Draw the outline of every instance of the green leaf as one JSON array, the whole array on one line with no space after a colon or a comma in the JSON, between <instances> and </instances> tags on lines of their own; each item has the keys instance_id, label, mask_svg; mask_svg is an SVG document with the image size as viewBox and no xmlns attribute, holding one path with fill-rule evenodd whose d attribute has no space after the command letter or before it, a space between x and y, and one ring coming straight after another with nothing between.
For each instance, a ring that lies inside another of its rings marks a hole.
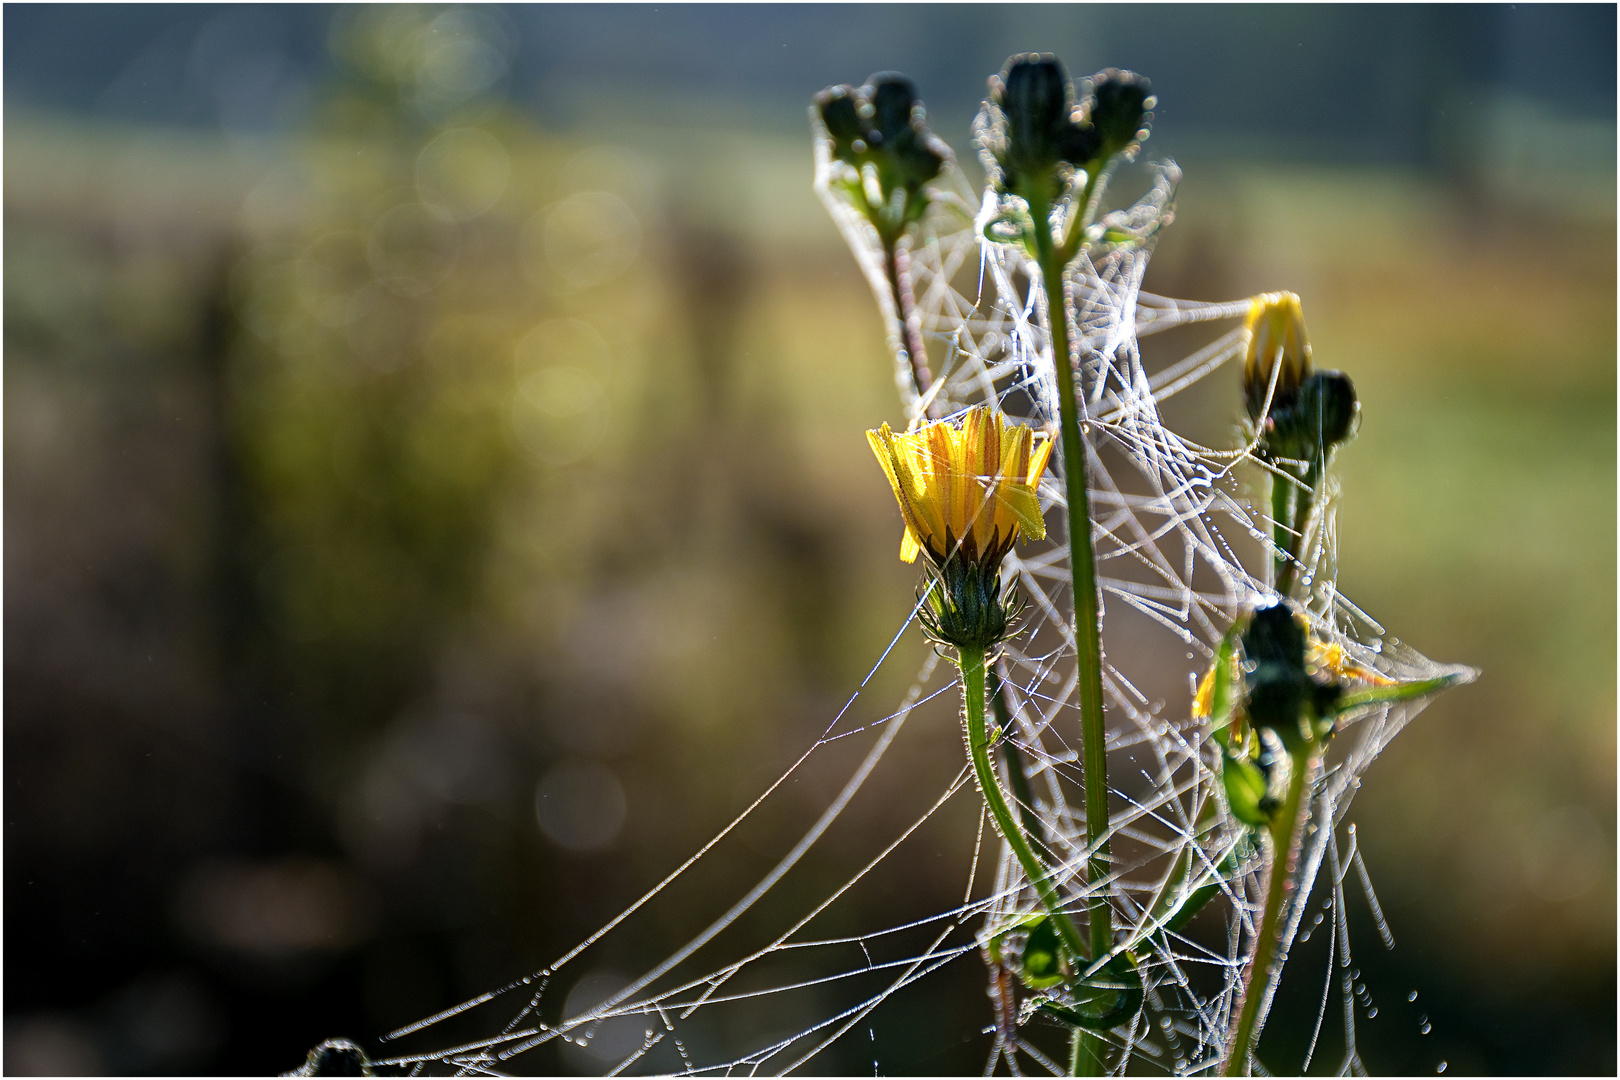
<instances>
[{"instance_id":1,"label":"green leaf","mask_svg":"<svg viewBox=\"0 0 1620 1080\"><path fill-rule=\"evenodd\" d=\"M1089 978L1081 981L1073 988L1071 1001L1046 1000L1038 1004L1040 1010L1070 1025L1096 1030L1108 1030L1126 1021L1141 1008L1143 997L1142 983L1134 958L1127 952L1113 956L1101 970Z\"/></svg>"},{"instance_id":2,"label":"green leaf","mask_svg":"<svg viewBox=\"0 0 1620 1080\"><path fill-rule=\"evenodd\" d=\"M1024 946L1019 968L1020 979L1031 989L1044 989L1058 984L1064 981L1061 940L1051 919L1043 917L1040 921L1030 926L1027 939Z\"/></svg>"},{"instance_id":3,"label":"green leaf","mask_svg":"<svg viewBox=\"0 0 1620 1080\"><path fill-rule=\"evenodd\" d=\"M1238 625L1234 624L1223 637L1217 650L1213 669L1210 715L1211 729L1219 733L1229 726L1236 702L1236 697L1233 693L1233 677L1235 645L1238 634Z\"/></svg>"},{"instance_id":4,"label":"green leaf","mask_svg":"<svg viewBox=\"0 0 1620 1080\"><path fill-rule=\"evenodd\" d=\"M1431 679L1405 683L1387 687L1379 687L1341 697L1331 707L1332 714L1341 715L1358 709L1420 698L1469 680L1473 672L1449 674Z\"/></svg>"},{"instance_id":5,"label":"green leaf","mask_svg":"<svg viewBox=\"0 0 1620 1080\"><path fill-rule=\"evenodd\" d=\"M1251 761L1235 757L1229 750L1223 748L1223 784L1229 806L1234 816L1247 825L1259 828L1270 823L1271 802L1268 798L1268 784L1265 774Z\"/></svg>"}]
</instances>

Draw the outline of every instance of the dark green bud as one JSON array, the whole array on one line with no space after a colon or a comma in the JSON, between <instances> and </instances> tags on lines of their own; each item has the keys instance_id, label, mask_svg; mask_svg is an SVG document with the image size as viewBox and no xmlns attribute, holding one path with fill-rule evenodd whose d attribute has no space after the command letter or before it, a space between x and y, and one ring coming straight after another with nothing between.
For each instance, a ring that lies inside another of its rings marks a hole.
<instances>
[{"instance_id":1,"label":"dark green bud","mask_svg":"<svg viewBox=\"0 0 1620 1080\"><path fill-rule=\"evenodd\" d=\"M834 156L858 168L857 154L866 149L864 144L858 152L853 143L864 138L864 128L858 116L854 90L847 84L827 88L816 95L813 100L821 119L834 143Z\"/></svg>"},{"instance_id":2,"label":"dark green bud","mask_svg":"<svg viewBox=\"0 0 1620 1080\"><path fill-rule=\"evenodd\" d=\"M1021 54L1009 59L1001 74L990 79L990 99L977 127L996 186L1028 198L1036 194L1049 201L1061 192L1061 182L1055 171L1060 162L1083 163L1094 144L1076 122L1078 112L1063 64L1050 54Z\"/></svg>"},{"instance_id":3,"label":"dark green bud","mask_svg":"<svg viewBox=\"0 0 1620 1080\"><path fill-rule=\"evenodd\" d=\"M1295 407L1303 428L1323 449L1344 442L1353 432L1359 416L1359 403L1352 381L1341 371L1319 371L1306 378L1300 387Z\"/></svg>"},{"instance_id":4,"label":"dark green bud","mask_svg":"<svg viewBox=\"0 0 1620 1080\"><path fill-rule=\"evenodd\" d=\"M976 127L994 183L1002 191L1050 200L1062 194L1064 178L1057 175L1059 164L1085 170L1094 179L1117 155L1133 153L1149 129L1154 100L1148 80L1131 72L1107 69L1087 81L1082 98L1078 101L1061 62L1047 54L1023 54L1010 58L1002 73L990 80L990 99Z\"/></svg>"},{"instance_id":5,"label":"dark green bud","mask_svg":"<svg viewBox=\"0 0 1620 1080\"><path fill-rule=\"evenodd\" d=\"M1087 104L1088 118L1100 144L1099 158L1105 159L1134 148L1147 136L1152 117L1149 111L1155 103L1149 80L1132 72L1115 69L1108 69L1093 76Z\"/></svg>"},{"instance_id":6,"label":"dark green bud","mask_svg":"<svg viewBox=\"0 0 1620 1080\"><path fill-rule=\"evenodd\" d=\"M1061 133L1058 140L1061 160L1083 167L1100 159L1105 155L1102 140L1096 129L1088 125L1072 125Z\"/></svg>"},{"instance_id":7,"label":"dark green bud","mask_svg":"<svg viewBox=\"0 0 1620 1080\"><path fill-rule=\"evenodd\" d=\"M1297 726L1311 683L1305 666L1306 636L1305 628L1285 604L1275 603L1255 610L1242 637L1247 667L1247 709L1251 722L1257 727L1284 730Z\"/></svg>"},{"instance_id":8,"label":"dark green bud","mask_svg":"<svg viewBox=\"0 0 1620 1080\"><path fill-rule=\"evenodd\" d=\"M1317 681L1305 665L1308 642L1305 622L1280 601L1256 608L1241 637L1245 656L1245 706L1250 721L1256 728L1273 730L1291 752L1326 733L1319 722L1330 715L1334 704L1344 691L1339 681ZM1267 764L1263 759L1259 763L1263 770Z\"/></svg>"},{"instance_id":9,"label":"dark green bud","mask_svg":"<svg viewBox=\"0 0 1620 1080\"><path fill-rule=\"evenodd\" d=\"M1285 604L1272 603L1256 608L1242 636L1245 655L1249 663L1258 665L1273 664L1304 673L1307 637L1305 628Z\"/></svg>"},{"instance_id":10,"label":"dark green bud","mask_svg":"<svg viewBox=\"0 0 1620 1080\"><path fill-rule=\"evenodd\" d=\"M325 1041L309 1051L305 1064L299 1071L302 1075L320 1077L349 1077L373 1075L370 1061L361 1047L348 1039L336 1038Z\"/></svg>"},{"instance_id":11,"label":"dark green bud","mask_svg":"<svg viewBox=\"0 0 1620 1080\"><path fill-rule=\"evenodd\" d=\"M1011 59L1005 71L999 104L1006 116L1010 153L1034 167L1053 164L1061 157L1056 140L1066 128L1072 126L1070 89L1066 73L1061 62L1051 55L1028 54Z\"/></svg>"},{"instance_id":12,"label":"dark green bud","mask_svg":"<svg viewBox=\"0 0 1620 1080\"><path fill-rule=\"evenodd\" d=\"M1352 436L1359 419L1359 405L1353 384L1347 375L1338 371L1318 371L1307 376L1287 398L1275 397L1265 441L1267 451L1274 457L1308 461L1325 461L1329 451Z\"/></svg>"},{"instance_id":13,"label":"dark green bud","mask_svg":"<svg viewBox=\"0 0 1620 1080\"><path fill-rule=\"evenodd\" d=\"M840 85L827 88L814 97L814 105L833 143L833 155L857 170L868 164L876 167L885 204L898 188L914 196L925 183L937 177L951 155L949 148L926 128L925 111L912 82L896 72L875 73L861 88Z\"/></svg>"},{"instance_id":14,"label":"dark green bud","mask_svg":"<svg viewBox=\"0 0 1620 1080\"><path fill-rule=\"evenodd\" d=\"M888 145L894 142L913 138L915 134L912 128L913 109L921 105L911 81L901 74L894 72L882 72L870 76L867 83L873 114L871 121L879 140L873 145Z\"/></svg>"},{"instance_id":15,"label":"dark green bud","mask_svg":"<svg viewBox=\"0 0 1620 1080\"><path fill-rule=\"evenodd\" d=\"M904 76L892 71L872 75L868 81L876 133L887 159L879 168L892 170L898 183L914 193L925 183L937 177L951 155L948 147L926 127L926 112L912 82Z\"/></svg>"}]
</instances>

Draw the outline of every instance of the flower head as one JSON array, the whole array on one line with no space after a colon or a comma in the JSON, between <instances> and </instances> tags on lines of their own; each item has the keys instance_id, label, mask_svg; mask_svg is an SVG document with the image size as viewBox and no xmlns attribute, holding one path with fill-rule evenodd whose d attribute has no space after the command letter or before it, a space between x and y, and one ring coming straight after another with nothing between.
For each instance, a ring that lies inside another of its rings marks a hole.
<instances>
[{"instance_id":1,"label":"flower head","mask_svg":"<svg viewBox=\"0 0 1620 1080\"><path fill-rule=\"evenodd\" d=\"M899 557L910 563L923 551L936 567L955 557L971 563L998 565L1021 533L1038 540L1046 535L1036 489L1052 450L1051 440L982 406L953 419L930 423L910 432L894 433L886 423L867 437L890 483L906 526Z\"/></svg>"},{"instance_id":2,"label":"flower head","mask_svg":"<svg viewBox=\"0 0 1620 1080\"><path fill-rule=\"evenodd\" d=\"M1359 405L1352 381L1341 371L1314 371L1311 361L1311 349L1298 296L1287 292L1256 295L1251 301L1245 328L1248 336L1244 370L1244 394L1248 415L1264 438L1263 452L1273 457L1310 460L1325 459L1328 450L1353 436L1359 415Z\"/></svg>"},{"instance_id":3,"label":"flower head","mask_svg":"<svg viewBox=\"0 0 1620 1080\"><path fill-rule=\"evenodd\" d=\"M1036 488L1051 454L1051 440L982 406L955 418L897 434L885 424L867 437L890 483L906 526L899 556L909 563L925 552L931 575L920 616L927 633L937 641L960 647L991 648L1009 635L1022 606L1014 592L1001 588L1000 563L1021 534L1038 539L1046 536Z\"/></svg>"},{"instance_id":4,"label":"flower head","mask_svg":"<svg viewBox=\"0 0 1620 1080\"><path fill-rule=\"evenodd\" d=\"M1251 301L1245 327L1248 339L1244 367L1245 402L1250 419L1259 423L1270 394L1272 413L1291 407L1297 395L1301 384L1311 372L1311 350L1299 297L1290 291L1257 295Z\"/></svg>"}]
</instances>

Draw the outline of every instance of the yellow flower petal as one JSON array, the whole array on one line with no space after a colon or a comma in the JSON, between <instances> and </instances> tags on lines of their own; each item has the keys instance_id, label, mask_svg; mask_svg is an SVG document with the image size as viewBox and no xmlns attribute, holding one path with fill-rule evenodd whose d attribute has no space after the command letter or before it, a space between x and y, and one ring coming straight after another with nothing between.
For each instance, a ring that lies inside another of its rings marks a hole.
<instances>
[{"instance_id":1,"label":"yellow flower petal","mask_svg":"<svg viewBox=\"0 0 1620 1080\"><path fill-rule=\"evenodd\" d=\"M921 544L914 530L908 527L904 533L900 549L900 557L903 562L910 563L915 562L922 549Z\"/></svg>"},{"instance_id":2,"label":"yellow flower petal","mask_svg":"<svg viewBox=\"0 0 1620 1080\"><path fill-rule=\"evenodd\" d=\"M1027 483L1032 487L1038 487L1039 482L1047 467L1054 444L1051 438L1043 437L1033 450L1030 457L1027 472Z\"/></svg>"},{"instance_id":3,"label":"yellow flower petal","mask_svg":"<svg viewBox=\"0 0 1620 1080\"><path fill-rule=\"evenodd\" d=\"M897 435L884 423L867 438L893 490L908 532L901 545L901 558L910 562L923 550L937 563L953 557L959 549L967 559L999 559L1022 534L1037 539L1045 536L1037 488L1051 452L1051 440L1043 436L1037 439L1026 425L1010 423L987 407L979 407L954 420L935 422Z\"/></svg>"}]
</instances>

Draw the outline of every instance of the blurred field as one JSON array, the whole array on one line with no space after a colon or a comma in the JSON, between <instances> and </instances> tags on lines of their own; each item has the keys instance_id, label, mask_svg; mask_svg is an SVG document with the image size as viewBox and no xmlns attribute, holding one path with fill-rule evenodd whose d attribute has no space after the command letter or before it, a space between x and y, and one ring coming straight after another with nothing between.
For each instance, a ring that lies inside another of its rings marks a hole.
<instances>
[{"instance_id":1,"label":"blurred field","mask_svg":"<svg viewBox=\"0 0 1620 1080\"><path fill-rule=\"evenodd\" d=\"M861 431L898 414L875 305L811 190L808 139L696 128L553 134L510 106L480 97L428 124L400 105L408 86L360 57L299 135L253 140L104 124L8 108L5 152L6 809L6 1067L11 1072L280 1072L334 1033L366 1040L551 961L693 851L819 736L888 643L913 598L914 571L894 559L898 521ZM1533 197L1561 174L1546 164L1479 182L1389 166L1259 165L1193 158L1147 288L1212 301L1285 287L1303 296L1319 363L1351 372L1364 402L1360 437L1341 454L1340 587L1404 641L1435 659L1479 665L1482 679L1435 702L1371 770L1351 816L1398 945L1386 953L1368 921L1355 926L1356 963L1384 1010L1360 1032L1372 1072L1611 1073L1615 1066L1615 229L1613 173ZM859 755L834 752L759 817L708 875L672 892L595 975L646 969L731 903L822 810ZM900 761L761 915L791 911L843 880L839 855L901 828L961 763L952 707L938 703L911 723ZM980 971L964 963L912 991L883 1029L885 1072L978 1072L986 1008ZM860 896L851 915L937 910L958 901L974 822L959 806L896 857L899 887ZM1284 1060L1309 1038L1325 956L1301 947L1263 1048ZM1225 371L1172 407L1170 421L1214 445L1233 439L1237 374ZM909 635L858 706L875 719L896 702L926 651ZM738 1039L802 1021L784 1003L713 1037ZM540 1066L572 1072L604 1067L571 1049ZM859 1046L824 1068L865 1072L871 1054Z\"/></svg>"}]
</instances>

